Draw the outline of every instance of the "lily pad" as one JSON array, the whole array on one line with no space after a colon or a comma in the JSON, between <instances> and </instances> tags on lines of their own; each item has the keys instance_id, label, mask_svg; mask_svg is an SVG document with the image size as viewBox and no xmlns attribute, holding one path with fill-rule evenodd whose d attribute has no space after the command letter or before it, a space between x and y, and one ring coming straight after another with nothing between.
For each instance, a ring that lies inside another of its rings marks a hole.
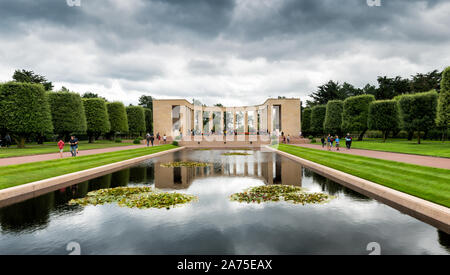
<instances>
[{"instance_id":1,"label":"lily pad","mask_svg":"<svg viewBox=\"0 0 450 275\"><path fill-rule=\"evenodd\" d=\"M308 204L321 203L329 201L333 197L323 193L309 193L305 192L302 188L294 186L286 185L265 185L248 189L243 192L239 193L232 194L230 197L231 200L243 203L252 203L273 202L284 201L296 204Z\"/></svg>"},{"instance_id":2,"label":"lily pad","mask_svg":"<svg viewBox=\"0 0 450 275\"><path fill-rule=\"evenodd\" d=\"M99 205L113 203L117 203L120 207L138 208L142 209L151 208L164 208L169 209L178 205L188 203L197 199L197 197L192 195L177 193L172 193L162 192L156 189L149 187L116 187L118 188L102 189L90 192L83 198L70 200L68 205L80 205L84 206L89 205Z\"/></svg>"},{"instance_id":3,"label":"lily pad","mask_svg":"<svg viewBox=\"0 0 450 275\"><path fill-rule=\"evenodd\" d=\"M178 162L171 162L160 164L161 167L171 168L174 167L203 167L210 166L213 164L200 162L184 161L180 161Z\"/></svg>"}]
</instances>

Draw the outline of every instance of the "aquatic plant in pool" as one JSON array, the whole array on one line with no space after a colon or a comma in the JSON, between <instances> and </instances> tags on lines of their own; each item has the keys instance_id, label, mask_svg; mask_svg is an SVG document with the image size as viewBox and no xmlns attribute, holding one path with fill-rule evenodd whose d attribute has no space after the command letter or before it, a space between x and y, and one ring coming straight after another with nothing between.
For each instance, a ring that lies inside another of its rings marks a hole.
<instances>
[{"instance_id":1,"label":"aquatic plant in pool","mask_svg":"<svg viewBox=\"0 0 450 275\"><path fill-rule=\"evenodd\" d=\"M196 196L186 194L162 192L156 189L149 187L116 187L118 188L102 189L90 192L83 198L70 200L68 205L76 205L76 204L84 206L89 205L99 205L111 203L116 203L120 206L124 207L145 209L148 208L164 208L168 209L177 205L188 203L197 199Z\"/></svg>"},{"instance_id":2,"label":"aquatic plant in pool","mask_svg":"<svg viewBox=\"0 0 450 275\"><path fill-rule=\"evenodd\" d=\"M266 186L261 186L255 187L248 189L243 192L232 194L230 198L234 201L250 203L273 202L281 201L281 200L292 203L297 204L307 204L322 203L330 200L333 197L323 193L309 193L305 192L302 188L294 186L282 185L270 185Z\"/></svg>"},{"instance_id":3,"label":"aquatic plant in pool","mask_svg":"<svg viewBox=\"0 0 450 275\"><path fill-rule=\"evenodd\" d=\"M176 162L169 162L160 164L161 167L171 168L176 167L203 167L210 166L213 164L209 163L200 162L188 161L180 161Z\"/></svg>"}]
</instances>

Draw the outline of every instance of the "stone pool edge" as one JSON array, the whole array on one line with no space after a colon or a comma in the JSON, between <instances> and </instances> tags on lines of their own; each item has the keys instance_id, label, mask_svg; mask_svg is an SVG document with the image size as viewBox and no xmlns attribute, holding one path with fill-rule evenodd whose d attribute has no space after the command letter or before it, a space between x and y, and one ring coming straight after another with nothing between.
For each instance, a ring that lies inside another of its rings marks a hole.
<instances>
[{"instance_id":1,"label":"stone pool edge","mask_svg":"<svg viewBox=\"0 0 450 275\"><path fill-rule=\"evenodd\" d=\"M42 195L49 192L97 177L105 175L110 173L133 165L152 158L186 149L184 146L139 157L113 163L80 171L46 179L8 188L0 190L0 207L2 207Z\"/></svg>"},{"instance_id":2,"label":"stone pool edge","mask_svg":"<svg viewBox=\"0 0 450 275\"><path fill-rule=\"evenodd\" d=\"M450 234L450 208L413 196L379 184L357 177L335 169L313 162L268 146L264 147L268 149L297 162L319 174L327 177L349 188L380 201L404 213L436 227Z\"/></svg>"}]
</instances>

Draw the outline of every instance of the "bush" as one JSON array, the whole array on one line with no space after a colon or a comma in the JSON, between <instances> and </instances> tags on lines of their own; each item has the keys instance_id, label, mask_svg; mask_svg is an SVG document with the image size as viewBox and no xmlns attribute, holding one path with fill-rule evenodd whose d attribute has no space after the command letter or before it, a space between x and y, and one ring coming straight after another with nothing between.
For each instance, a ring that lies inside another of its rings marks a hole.
<instances>
[{"instance_id":1,"label":"bush","mask_svg":"<svg viewBox=\"0 0 450 275\"><path fill-rule=\"evenodd\" d=\"M324 124L324 131L330 133L341 135L342 114L343 110L343 101L339 100L329 100L326 106L326 112Z\"/></svg>"},{"instance_id":2,"label":"bush","mask_svg":"<svg viewBox=\"0 0 450 275\"><path fill-rule=\"evenodd\" d=\"M302 113L301 122L301 129L304 136L309 133L311 132L311 108L305 108Z\"/></svg>"},{"instance_id":3,"label":"bush","mask_svg":"<svg viewBox=\"0 0 450 275\"><path fill-rule=\"evenodd\" d=\"M323 134L323 124L325 119L326 109L326 105L320 105L312 108L311 113L311 122L310 127L311 125L311 131L315 134Z\"/></svg>"},{"instance_id":4,"label":"bush","mask_svg":"<svg viewBox=\"0 0 450 275\"><path fill-rule=\"evenodd\" d=\"M369 108L369 104L373 101L375 101L375 97L372 95L362 95L350 97L344 100L343 107L342 124L341 129L346 132L355 131L359 132L359 136L358 140L362 140L363 137L368 128L367 123Z\"/></svg>"},{"instance_id":5,"label":"bush","mask_svg":"<svg viewBox=\"0 0 450 275\"><path fill-rule=\"evenodd\" d=\"M315 137L311 135L307 138L309 138L311 140Z\"/></svg>"},{"instance_id":6,"label":"bush","mask_svg":"<svg viewBox=\"0 0 450 275\"><path fill-rule=\"evenodd\" d=\"M432 90L432 91L424 93L411 94L403 95L398 99L399 109L401 121L402 128L408 131L418 131L418 144L420 144L420 131L426 131L432 128L435 124L437 108L437 100L438 96L436 91Z\"/></svg>"},{"instance_id":7,"label":"bush","mask_svg":"<svg viewBox=\"0 0 450 275\"><path fill-rule=\"evenodd\" d=\"M27 137L33 134L42 135L52 133L53 128L50 109L47 96L43 86L39 84L23 83L10 82L0 85L0 129L9 133L17 142L19 148L23 148Z\"/></svg>"},{"instance_id":8,"label":"bush","mask_svg":"<svg viewBox=\"0 0 450 275\"><path fill-rule=\"evenodd\" d=\"M146 129L147 133L152 133L153 131L153 117L152 110L147 108L144 108L145 116L145 121Z\"/></svg>"},{"instance_id":9,"label":"bush","mask_svg":"<svg viewBox=\"0 0 450 275\"><path fill-rule=\"evenodd\" d=\"M107 107L110 124L110 128L112 133L114 134L119 133L127 133L128 131L128 122L127 115L124 104L120 102L113 102L111 103L107 103Z\"/></svg>"},{"instance_id":10,"label":"bush","mask_svg":"<svg viewBox=\"0 0 450 275\"><path fill-rule=\"evenodd\" d=\"M398 106L396 100L381 100L379 101L375 101L370 103L369 107L368 122L368 128L372 130L377 130L382 131L383 135L383 140L385 141L390 130L399 128L399 123Z\"/></svg>"},{"instance_id":11,"label":"bush","mask_svg":"<svg viewBox=\"0 0 450 275\"><path fill-rule=\"evenodd\" d=\"M178 141L174 141L173 140L172 145L176 146L180 146L179 145Z\"/></svg>"},{"instance_id":12,"label":"bush","mask_svg":"<svg viewBox=\"0 0 450 275\"><path fill-rule=\"evenodd\" d=\"M437 126L443 130L442 132L443 136L442 138L444 141L447 132L446 130L450 128L450 67L447 67L442 74L441 87L438 103L437 111L437 115L436 122Z\"/></svg>"},{"instance_id":13,"label":"bush","mask_svg":"<svg viewBox=\"0 0 450 275\"><path fill-rule=\"evenodd\" d=\"M136 138L135 140L134 138L133 144L141 144L141 140L143 139Z\"/></svg>"},{"instance_id":14,"label":"bush","mask_svg":"<svg viewBox=\"0 0 450 275\"><path fill-rule=\"evenodd\" d=\"M142 133L146 131L145 119L145 115L144 108L139 106L130 106L126 108L128 123L129 133L134 136L138 136L143 134Z\"/></svg>"},{"instance_id":15,"label":"bush","mask_svg":"<svg viewBox=\"0 0 450 275\"><path fill-rule=\"evenodd\" d=\"M115 143L122 143L122 139L118 138L116 138L115 141Z\"/></svg>"},{"instance_id":16,"label":"bush","mask_svg":"<svg viewBox=\"0 0 450 275\"><path fill-rule=\"evenodd\" d=\"M57 92L48 92L48 96L51 110L53 124L55 133L66 138L71 134L82 134L86 133L87 127L85 112L82 100L79 94L73 92L63 91Z\"/></svg>"},{"instance_id":17,"label":"bush","mask_svg":"<svg viewBox=\"0 0 450 275\"><path fill-rule=\"evenodd\" d=\"M315 140L314 138L310 140L310 144L311 143L313 144L317 142L316 139Z\"/></svg>"},{"instance_id":18,"label":"bush","mask_svg":"<svg viewBox=\"0 0 450 275\"><path fill-rule=\"evenodd\" d=\"M87 134L89 137L89 142L91 143L97 138L101 135L110 132L110 124L105 101L100 98L88 98L83 100L83 104L85 112L87 124Z\"/></svg>"}]
</instances>

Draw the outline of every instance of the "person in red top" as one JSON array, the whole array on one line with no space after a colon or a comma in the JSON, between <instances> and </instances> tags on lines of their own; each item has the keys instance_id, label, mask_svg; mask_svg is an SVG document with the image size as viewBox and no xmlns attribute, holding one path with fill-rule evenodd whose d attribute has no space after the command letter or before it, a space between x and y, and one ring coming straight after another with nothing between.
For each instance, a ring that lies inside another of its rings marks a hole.
<instances>
[{"instance_id":1,"label":"person in red top","mask_svg":"<svg viewBox=\"0 0 450 275\"><path fill-rule=\"evenodd\" d=\"M65 143L64 142L61 138L58 143L58 146L60 150L60 157L63 158L63 152Z\"/></svg>"}]
</instances>

